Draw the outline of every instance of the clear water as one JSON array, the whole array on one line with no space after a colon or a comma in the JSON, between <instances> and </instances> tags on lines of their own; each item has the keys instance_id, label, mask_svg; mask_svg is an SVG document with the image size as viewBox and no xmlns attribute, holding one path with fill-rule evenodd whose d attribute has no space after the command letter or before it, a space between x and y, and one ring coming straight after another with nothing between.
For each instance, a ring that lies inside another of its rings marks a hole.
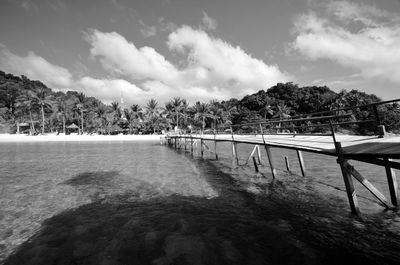
<instances>
[{"instance_id":1,"label":"clear water","mask_svg":"<svg viewBox=\"0 0 400 265\"><path fill-rule=\"evenodd\" d=\"M273 148L274 160L278 168L285 169L283 156L289 156L292 174L279 170L277 179L272 179L268 166L260 166L260 173L255 172L252 163L245 165L252 146L238 145L240 166L232 165L229 144L218 144L219 158L216 162L208 151L202 160L197 152L193 155L151 142L61 142L57 143L0 143L0 259L5 264L337 264L347 262L355 264L400 264L400 215L394 211L385 211L365 189L358 185L360 207L363 214L357 217L350 214L341 174L333 158L304 153L308 177L298 176L299 169L295 152ZM353 163L362 173L389 198L384 168ZM261 150L263 164L266 164L265 150ZM214 144L208 143L212 150Z\"/></svg>"}]
</instances>

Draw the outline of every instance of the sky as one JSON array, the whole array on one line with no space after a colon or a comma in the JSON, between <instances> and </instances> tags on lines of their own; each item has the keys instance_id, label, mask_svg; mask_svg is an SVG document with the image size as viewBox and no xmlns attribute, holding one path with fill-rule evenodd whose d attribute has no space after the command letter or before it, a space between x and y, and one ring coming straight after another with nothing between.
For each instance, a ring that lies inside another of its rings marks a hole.
<instances>
[{"instance_id":1,"label":"sky","mask_svg":"<svg viewBox=\"0 0 400 265\"><path fill-rule=\"evenodd\" d=\"M245 0L19 0L0 0L0 70L41 81L54 90L63 91L74 90L96 97L106 103L120 100L122 95L125 104L137 104L144 105L151 97L163 104L173 97L185 98L192 104L199 101L239 99L248 94L267 89L278 83L292 82L301 86L327 86L335 91L356 89L376 95L384 100L400 98L400 0Z\"/></svg>"}]
</instances>

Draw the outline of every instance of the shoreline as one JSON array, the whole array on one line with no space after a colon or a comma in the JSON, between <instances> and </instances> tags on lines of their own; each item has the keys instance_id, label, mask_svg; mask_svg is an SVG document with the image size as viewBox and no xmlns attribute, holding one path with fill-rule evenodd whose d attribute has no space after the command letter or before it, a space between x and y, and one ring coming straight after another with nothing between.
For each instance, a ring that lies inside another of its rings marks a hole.
<instances>
[{"instance_id":1,"label":"shoreline","mask_svg":"<svg viewBox=\"0 0 400 265\"><path fill-rule=\"evenodd\" d=\"M15 142L75 142L100 141L159 141L165 137L165 135L85 135L57 135L53 134L43 135L38 135L32 136L21 134L0 134L0 143Z\"/></svg>"}]
</instances>

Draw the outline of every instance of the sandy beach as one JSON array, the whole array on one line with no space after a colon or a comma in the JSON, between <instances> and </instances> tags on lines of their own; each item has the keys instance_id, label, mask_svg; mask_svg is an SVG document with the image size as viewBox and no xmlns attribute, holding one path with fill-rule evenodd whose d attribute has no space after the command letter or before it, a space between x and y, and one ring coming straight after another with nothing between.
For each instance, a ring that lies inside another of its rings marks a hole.
<instances>
[{"instance_id":1,"label":"sandy beach","mask_svg":"<svg viewBox=\"0 0 400 265\"><path fill-rule=\"evenodd\" d=\"M0 142L41 142L72 141L159 141L164 138L164 135L85 135L87 134L81 135L61 135L51 134L31 136L22 134L0 134Z\"/></svg>"}]
</instances>

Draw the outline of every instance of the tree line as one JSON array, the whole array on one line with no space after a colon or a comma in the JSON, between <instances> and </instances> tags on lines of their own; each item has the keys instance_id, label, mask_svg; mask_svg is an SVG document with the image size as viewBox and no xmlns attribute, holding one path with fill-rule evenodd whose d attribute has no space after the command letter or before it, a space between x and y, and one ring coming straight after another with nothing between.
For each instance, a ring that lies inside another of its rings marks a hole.
<instances>
[{"instance_id":1,"label":"tree line","mask_svg":"<svg viewBox=\"0 0 400 265\"><path fill-rule=\"evenodd\" d=\"M266 90L261 90L254 94L246 96L240 100L234 98L224 101L196 102L190 106L188 101L179 97L175 97L163 104L152 98L142 106L135 104L126 107L117 102L106 104L97 99L75 91L69 91L65 93L60 91L55 92L39 81L33 81L24 76L19 77L0 71L0 133L14 133L17 129L17 124L24 123L30 124L26 130L31 133L66 132L68 125L77 124L80 132L106 134L122 133L136 134L140 133L147 134L171 130L175 128L207 130L255 121L279 118L288 118L309 113L372 103L382 101L377 96L354 90L349 91L343 90L337 93L324 86L301 87L292 83L280 83ZM388 131L398 132L400 127L400 109L397 103L381 106L379 111ZM370 110L360 109L353 115L367 119L374 114ZM350 127L355 132L364 132L373 129L362 125Z\"/></svg>"}]
</instances>

